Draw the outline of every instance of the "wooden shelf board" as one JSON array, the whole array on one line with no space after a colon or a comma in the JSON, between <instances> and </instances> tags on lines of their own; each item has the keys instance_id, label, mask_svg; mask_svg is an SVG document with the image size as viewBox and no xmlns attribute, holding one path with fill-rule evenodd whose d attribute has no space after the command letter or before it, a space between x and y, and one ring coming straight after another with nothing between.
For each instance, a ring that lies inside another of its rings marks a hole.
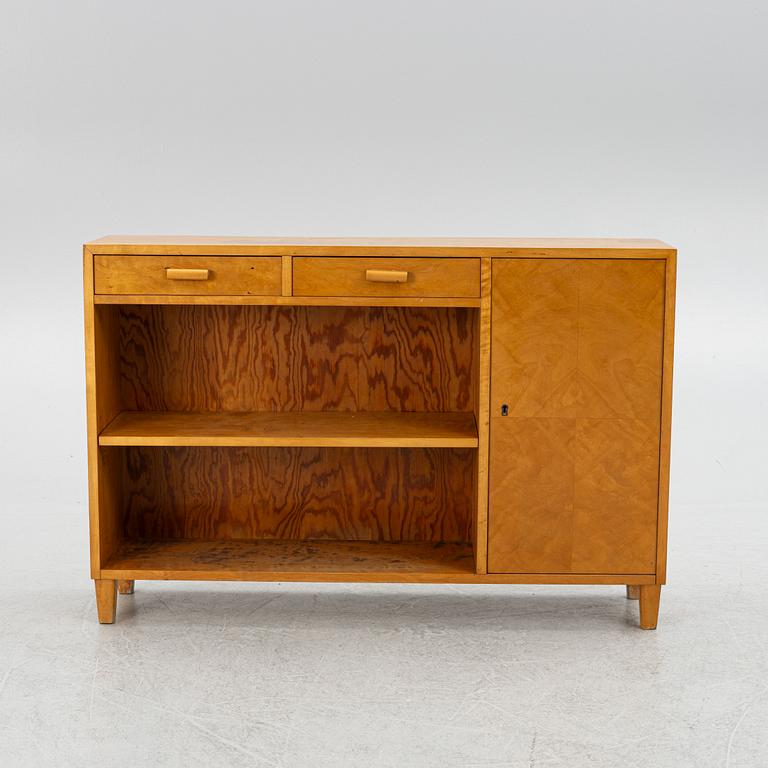
<instances>
[{"instance_id":1,"label":"wooden shelf board","mask_svg":"<svg viewBox=\"0 0 768 768\"><path fill-rule=\"evenodd\" d=\"M533 251L546 253L606 251L624 253L640 252L651 257L661 258L674 249L666 243L652 239L602 238L439 238L430 237L410 238L349 238L241 237L131 235L110 235L84 244L89 252L99 254L193 255L198 254L245 255L315 255L319 256L378 255L382 256L405 255L456 257L517 254Z\"/></svg>"},{"instance_id":2,"label":"wooden shelf board","mask_svg":"<svg viewBox=\"0 0 768 768\"><path fill-rule=\"evenodd\" d=\"M99 572L102 579L249 581L463 583L552 584L654 584L654 574L578 574L539 573L519 574L477 574L471 544L397 543L382 543L358 541L217 540L178 539L165 541L137 541L124 543Z\"/></svg>"},{"instance_id":3,"label":"wooden shelf board","mask_svg":"<svg viewBox=\"0 0 768 768\"><path fill-rule=\"evenodd\" d=\"M446 582L465 581L476 573L471 544L395 543L380 543L360 541L208 540L187 540L156 542L130 542L123 545L101 571L101 578L112 578L277 581L307 581Z\"/></svg>"},{"instance_id":4,"label":"wooden shelf board","mask_svg":"<svg viewBox=\"0 0 768 768\"><path fill-rule=\"evenodd\" d=\"M162 412L123 411L101 432L98 444L102 446L223 446L246 447L281 446L348 447L393 447L470 448L478 446L478 435L474 415L470 413L333 412L279 412L224 413Z\"/></svg>"},{"instance_id":5,"label":"wooden shelf board","mask_svg":"<svg viewBox=\"0 0 768 768\"><path fill-rule=\"evenodd\" d=\"M206 295L129 294L95 294L93 299L95 304L114 305L222 305L245 306L261 305L278 306L307 306L380 307L457 307L476 308L481 306L481 299L472 297L381 297L337 296L324 297L302 296Z\"/></svg>"}]
</instances>

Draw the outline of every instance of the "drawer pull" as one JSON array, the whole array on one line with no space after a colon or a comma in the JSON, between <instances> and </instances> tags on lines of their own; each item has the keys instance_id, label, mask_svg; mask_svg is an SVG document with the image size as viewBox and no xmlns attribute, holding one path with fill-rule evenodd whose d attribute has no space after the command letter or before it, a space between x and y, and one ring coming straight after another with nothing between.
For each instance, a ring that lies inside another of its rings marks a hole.
<instances>
[{"instance_id":1,"label":"drawer pull","mask_svg":"<svg viewBox=\"0 0 768 768\"><path fill-rule=\"evenodd\" d=\"M184 280L203 281L208 280L210 271L208 269L186 268L166 268L166 278L172 280Z\"/></svg>"},{"instance_id":2,"label":"drawer pull","mask_svg":"<svg viewBox=\"0 0 768 768\"><path fill-rule=\"evenodd\" d=\"M367 281L372 282L395 283L407 283L409 271L373 269L367 269L365 275Z\"/></svg>"}]
</instances>

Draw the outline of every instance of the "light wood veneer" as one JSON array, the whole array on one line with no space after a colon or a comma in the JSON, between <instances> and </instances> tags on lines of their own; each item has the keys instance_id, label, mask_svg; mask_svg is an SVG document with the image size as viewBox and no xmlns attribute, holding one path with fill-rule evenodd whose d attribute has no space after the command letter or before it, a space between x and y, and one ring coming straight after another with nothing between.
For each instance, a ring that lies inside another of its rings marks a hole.
<instances>
[{"instance_id":1,"label":"light wood veneer","mask_svg":"<svg viewBox=\"0 0 768 768\"><path fill-rule=\"evenodd\" d=\"M94 257L94 290L95 294L210 295L263 295L276 296L281 294L282 280L282 263L279 257L245 257L237 258L210 256L129 256L99 255Z\"/></svg>"},{"instance_id":2,"label":"light wood veneer","mask_svg":"<svg viewBox=\"0 0 768 768\"><path fill-rule=\"evenodd\" d=\"M665 264L664 260L571 260L511 259L494 263L493 306L497 311L492 330L492 385L490 550L489 571L528 572L533 568L578 573L628 572L655 573L658 489Z\"/></svg>"},{"instance_id":3,"label":"light wood veneer","mask_svg":"<svg viewBox=\"0 0 768 768\"><path fill-rule=\"evenodd\" d=\"M659 241L622 239L311 239L112 236L85 244L84 267L91 564L100 622L114 622L117 594L131 595L136 579L347 581L624 585L639 604L641 627L655 629L666 563L676 250Z\"/></svg>"},{"instance_id":4,"label":"light wood veneer","mask_svg":"<svg viewBox=\"0 0 768 768\"><path fill-rule=\"evenodd\" d=\"M100 434L98 444L116 446L237 446L243 447L276 446L375 447L433 447L437 448L478 447L478 439L474 415L470 413L419 413L392 411L370 412L281 412L213 413L122 411Z\"/></svg>"},{"instance_id":5,"label":"light wood veneer","mask_svg":"<svg viewBox=\"0 0 768 768\"><path fill-rule=\"evenodd\" d=\"M293 258L293 291L296 296L351 296L404 297L411 296L434 297L480 297L480 264L477 258L460 259L383 257L363 258L302 256Z\"/></svg>"}]
</instances>

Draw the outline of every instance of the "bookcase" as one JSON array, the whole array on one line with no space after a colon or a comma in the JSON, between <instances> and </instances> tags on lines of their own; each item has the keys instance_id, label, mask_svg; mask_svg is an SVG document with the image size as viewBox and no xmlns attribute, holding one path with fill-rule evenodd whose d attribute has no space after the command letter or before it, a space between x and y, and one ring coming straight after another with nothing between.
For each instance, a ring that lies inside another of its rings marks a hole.
<instances>
[{"instance_id":1,"label":"bookcase","mask_svg":"<svg viewBox=\"0 0 768 768\"><path fill-rule=\"evenodd\" d=\"M619 584L640 601L641 627L655 628L666 557L675 250L656 240L308 240L112 236L84 245L91 561L100 622L114 622L118 592L130 594L141 579Z\"/></svg>"}]
</instances>

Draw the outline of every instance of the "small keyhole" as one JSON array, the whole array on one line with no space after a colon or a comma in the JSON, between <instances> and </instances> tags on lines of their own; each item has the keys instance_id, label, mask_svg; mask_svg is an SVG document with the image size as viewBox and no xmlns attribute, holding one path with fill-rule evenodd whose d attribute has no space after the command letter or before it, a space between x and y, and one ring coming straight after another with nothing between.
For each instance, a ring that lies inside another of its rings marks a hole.
<instances>
[{"instance_id":1,"label":"small keyhole","mask_svg":"<svg viewBox=\"0 0 768 768\"><path fill-rule=\"evenodd\" d=\"M502 404L501 409L501 415L504 416L508 416L508 410L509 412L508 404Z\"/></svg>"}]
</instances>

